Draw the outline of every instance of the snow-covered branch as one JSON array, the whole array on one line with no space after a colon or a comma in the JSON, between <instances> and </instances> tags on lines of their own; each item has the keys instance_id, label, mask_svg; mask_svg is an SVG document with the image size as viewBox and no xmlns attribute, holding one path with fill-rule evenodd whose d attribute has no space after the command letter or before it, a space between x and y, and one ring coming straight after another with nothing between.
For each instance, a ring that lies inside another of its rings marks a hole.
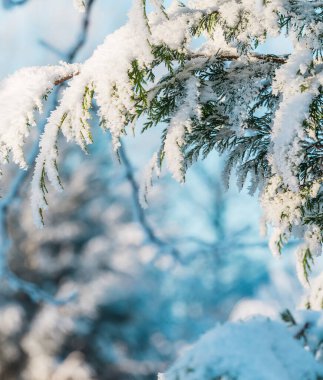
<instances>
[{"instance_id":1,"label":"snow-covered branch","mask_svg":"<svg viewBox=\"0 0 323 380\"><path fill-rule=\"evenodd\" d=\"M43 132L49 114L57 105L59 97L60 86L67 80L78 74L80 65L62 62L58 66L35 67L22 69L6 79L0 85L0 112L2 116L2 121L0 125L0 155L7 160L10 154L14 162L24 169L18 172L12 181L6 194L0 201L0 275L10 288L23 291L27 294L36 302L43 301L53 303L58 305L71 300L73 296L62 299L54 299L51 295L29 282L19 278L9 269L7 254L11 245L7 222L9 207L19 197L19 193L29 174L27 170L28 166L33 166L39 153L39 141L34 141L28 152L28 160L24 156L23 149L31 127L36 127L38 121L38 134ZM88 19L90 12L89 7L84 17L86 22L82 24L80 33L82 42L77 41L65 58L66 61L71 61L84 44L88 28ZM49 103L44 106L43 103L49 99ZM43 107L47 112L42 115ZM12 99L16 100L12 104Z\"/></svg>"},{"instance_id":2,"label":"snow-covered branch","mask_svg":"<svg viewBox=\"0 0 323 380\"><path fill-rule=\"evenodd\" d=\"M0 90L0 111L4 121L0 130L0 151L3 162L11 155L14 162L25 168L23 149L30 127L35 124L34 108L42 109L42 100L55 84L68 83L57 107L50 116L40 141L40 152L36 162L32 188L32 203L36 222L41 226L43 211L47 206L47 181L60 191L61 185L57 168L58 150L57 138L61 132L68 141L74 141L84 150L92 143L91 122L91 111L96 104L102 128L110 132L115 152L120 148L120 139L141 115L146 117L144 130L164 122L168 125L161 138L161 147L156 161L160 167L165 157L168 168L176 179L184 181L186 171L191 164L214 149L227 154L226 181L235 169L240 189L250 179L250 193L260 190L265 222L273 228L270 246L274 254L279 253L286 242L294 237L304 240L299 256L307 269L309 264L305 258L319 254L322 241L322 156L319 148L322 144L321 110L322 104L322 50L321 39L322 9L314 2L288 2L281 0L260 4L252 0L234 1L220 1L202 0L179 5L175 0L166 10L159 1L152 1L152 11L148 11L146 1L135 0L126 24L107 38L82 65L64 65L39 69L24 69L2 83ZM287 32L294 51L289 55L280 56L256 53L257 44ZM88 19L85 15L83 30L87 29ZM83 45L84 39L82 35L76 47ZM87 12L92 7L92 1L87 1ZM83 10L84 2L77 2Z\"/></svg>"},{"instance_id":3,"label":"snow-covered branch","mask_svg":"<svg viewBox=\"0 0 323 380\"><path fill-rule=\"evenodd\" d=\"M315 356L320 350L323 334L321 326L322 318L321 313L309 312L296 312L296 321L289 311L282 316L289 319L285 321L291 324L289 328L281 322L268 320L263 318L219 325L205 335L181 356L165 374L159 376L159 380L188 380L202 379L207 380L224 378L244 380L259 379L289 379L302 380L306 378L314 380L322 376L323 372L323 364L315 360ZM248 341L248 347L245 346Z\"/></svg>"}]
</instances>

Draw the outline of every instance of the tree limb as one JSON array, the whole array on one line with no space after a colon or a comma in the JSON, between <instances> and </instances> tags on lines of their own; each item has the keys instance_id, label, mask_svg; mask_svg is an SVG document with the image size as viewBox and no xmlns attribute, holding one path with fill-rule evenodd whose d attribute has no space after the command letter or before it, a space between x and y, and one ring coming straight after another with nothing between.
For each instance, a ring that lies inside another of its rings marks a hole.
<instances>
[{"instance_id":1,"label":"tree limb","mask_svg":"<svg viewBox=\"0 0 323 380\"><path fill-rule=\"evenodd\" d=\"M6 196L0 200L0 280L4 280L10 288L16 291L23 291L35 302L43 301L59 305L67 302L75 296L74 294L66 299L56 299L45 291L39 288L34 284L17 277L11 270L8 265L7 258L7 253L10 248L10 243L7 218L9 208L12 202L19 197L19 193L29 173L28 171L19 170L10 187ZM85 44L88 33L90 13L95 0L90 0L81 26L80 36L70 51L64 57L67 62L72 63L76 55ZM56 88L49 107L48 108L48 117L51 110L55 108L58 102L59 90L59 86L66 81L79 74L79 72L72 74L54 81ZM39 140L36 139L29 153L28 164L34 163L39 151ZM47 118L45 116L39 128L39 133L41 133L46 123Z\"/></svg>"}]
</instances>

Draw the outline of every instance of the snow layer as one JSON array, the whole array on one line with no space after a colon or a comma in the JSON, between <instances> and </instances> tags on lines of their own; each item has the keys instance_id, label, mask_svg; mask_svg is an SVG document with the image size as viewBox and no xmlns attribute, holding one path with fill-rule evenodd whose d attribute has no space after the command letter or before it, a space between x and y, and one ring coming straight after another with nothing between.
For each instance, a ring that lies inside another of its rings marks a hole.
<instances>
[{"instance_id":1,"label":"snow layer","mask_svg":"<svg viewBox=\"0 0 323 380\"><path fill-rule=\"evenodd\" d=\"M303 348L300 342L294 339L292 333L281 323L259 318L247 322L235 323L227 323L223 325L219 325L201 338L193 347L183 354L173 366L164 374L159 376L159 380L209 380L217 378L232 378L240 380L305 380L315 380L319 374L323 375L323 366L314 360L314 356Z\"/></svg>"},{"instance_id":2,"label":"snow layer","mask_svg":"<svg viewBox=\"0 0 323 380\"><path fill-rule=\"evenodd\" d=\"M35 67L25 68L18 71L1 82L0 87L0 113L1 117L0 130L0 160L3 161L12 153L12 160L23 168L27 167L24 157L23 150L25 140L28 136L30 132L30 128L36 126L36 111L41 114L44 99L52 89L58 81L65 77L71 76L78 72L80 65L69 65L61 62L61 65L55 66Z\"/></svg>"},{"instance_id":3,"label":"snow layer","mask_svg":"<svg viewBox=\"0 0 323 380\"><path fill-rule=\"evenodd\" d=\"M183 103L173 117L172 117L164 145L164 149L165 157L167 161L167 165L174 178L180 182L184 182L184 159L182 151L182 148L185 143L185 133L190 131L191 125L191 116L199 114L198 104L199 90L198 92L199 82L194 76L186 82L186 95Z\"/></svg>"},{"instance_id":4,"label":"snow layer","mask_svg":"<svg viewBox=\"0 0 323 380\"><path fill-rule=\"evenodd\" d=\"M85 0L73 0L74 7L80 12L85 12L86 6Z\"/></svg>"}]
</instances>

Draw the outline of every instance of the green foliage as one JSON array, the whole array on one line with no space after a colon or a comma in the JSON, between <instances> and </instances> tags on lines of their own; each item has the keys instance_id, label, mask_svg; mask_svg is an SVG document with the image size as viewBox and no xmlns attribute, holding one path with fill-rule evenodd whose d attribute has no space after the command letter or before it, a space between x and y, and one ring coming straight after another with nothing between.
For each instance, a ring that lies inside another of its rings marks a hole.
<instances>
[{"instance_id":1,"label":"green foliage","mask_svg":"<svg viewBox=\"0 0 323 380\"><path fill-rule=\"evenodd\" d=\"M219 12L215 11L208 14L204 14L191 28L190 30L192 35L195 36L199 36L203 33L205 32L211 36L216 26L220 19L220 15Z\"/></svg>"},{"instance_id":2,"label":"green foliage","mask_svg":"<svg viewBox=\"0 0 323 380\"><path fill-rule=\"evenodd\" d=\"M281 313L281 317L283 321L287 323L291 326L293 326L297 324L295 319L289 309L287 309Z\"/></svg>"},{"instance_id":3,"label":"green foliage","mask_svg":"<svg viewBox=\"0 0 323 380\"><path fill-rule=\"evenodd\" d=\"M186 133L184 146L180 147L184 157L184 172L198 159L207 157L214 149L226 157L224 180L228 186L230 175L234 172L240 189L248 183L249 192L253 194L257 189L262 189L272 175L269 159L272 147L271 140L272 126L276 110L281 100L279 95L272 94L272 82L276 69L285 61L269 55L267 60L261 61L249 59L242 63L231 62L236 58L223 55L220 51L212 57L194 56L186 53L185 49L173 50L165 45L151 46L155 59L150 68L140 67L137 62L133 63L129 76L134 88L134 98L136 106L136 117L145 116L143 131L161 123L169 124L174 114L181 108L186 96L186 82L194 76L200 83L199 114L192 115L190 122L191 127ZM304 121L304 139L301 143L302 150L301 157L294 170L300 185L302 201L300 209L303 224L312 224L322 229L322 189L316 194L312 194L312 186L316 183L322 183L323 174L322 87L310 106L308 116ZM234 25L228 25L218 12L214 11L201 16L190 28L191 35L197 37L204 33L211 37L217 25L221 27L227 42L237 42L239 34L245 29L248 22L248 13L241 12ZM281 28L287 30L294 27L294 20L292 15L285 16L279 15L278 21ZM154 83L154 70L162 66L167 69L167 73L158 83ZM237 46L240 53L245 53L258 43L257 39ZM164 153L164 145L167 134L167 128L162 133L159 154L159 163L163 163ZM241 77L246 81L239 86L251 87L250 94L240 94L237 84ZM287 242L287 237L283 234L278 244L279 252ZM308 274L310 255L306 254L304 267ZM231 117L241 110L243 116L236 119ZM307 75L313 75L314 66L309 66ZM301 91L309 91L305 86Z\"/></svg>"},{"instance_id":4,"label":"green foliage","mask_svg":"<svg viewBox=\"0 0 323 380\"><path fill-rule=\"evenodd\" d=\"M307 283L309 283L309 275L312 269L312 265L314 264L314 260L310 250L309 248L306 248L303 254L302 261L302 265L304 277Z\"/></svg>"},{"instance_id":5,"label":"green foliage","mask_svg":"<svg viewBox=\"0 0 323 380\"><path fill-rule=\"evenodd\" d=\"M227 115L235 106L236 98L229 92L232 85L232 70L229 74L226 63L222 59L214 57L212 62L206 61L199 66L191 68L191 60L182 52L172 50L164 46L154 46L153 51L156 58L154 63L155 67L163 63L170 74L163 77L158 84L146 91L147 83L154 80L153 70L149 68L139 68L138 62L133 62L132 71L128 74L134 86L134 94L137 116L145 114L146 118L143 131L160 123L168 123L172 116L181 105L185 94L185 83L192 75L199 79L202 88L212 88L214 99L200 102L201 117L192 117L192 129L187 135L184 149L186 170L195 161L201 157L205 158L214 149L227 154L225 173L227 181L234 167L238 178L239 187L242 188L248 176L252 176L250 192L254 192L264 179L271 176L270 168L268 164L268 154L270 146L271 125L279 99L271 93L271 78L275 65L268 67L268 72L261 71L256 65L245 68L247 73L252 72L255 78L263 76L264 86L259 88L252 101L244 105L247 109L247 116L243 121L242 129L244 133L238 135L233 131L239 127L232 125ZM300 164L299 178L301 184L308 183L309 179L317 179L322 171L321 143L322 103L322 95L314 99L310 109L309 118L304 122L310 130L316 129L319 141L312 141L309 136L303 145L306 152L305 160ZM202 18L199 24L195 26L194 33L199 33L200 28L210 28L216 18L213 13ZM163 141L167 133L163 133L161 152L163 152ZM244 69L238 67L236 71Z\"/></svg>"},{"instance_id":6,"label":"green foliage","mask_svg":"<svg viewBox=\"0 0 323 380\"><path fill-rule=\"evenodd\" d=\"M221 26L225 40L229 43L232 42L237 42L236 46L241 52L245 52L258 42L256 40L243 43L237 40L238 35L246 28L249 22L248 11L240 10L236 19L236 21L233 25L228 23L221 15L218 11L216 11L204 14L202 16L190 29L191 35L198 37L205 33L212 38L214 32L217 25Z\"/></svg>"},{"instance_id":7,"label":"green foliage","mask_svg":"<svg viewBox=\"0 0 323 380\"><path fill-rule=\"evenodd\" d=\"M188 22L188 32L193 39L203 35L208 39L212 38L216 28L220 28L229 47L237 47L237 52L233 53L220 50L212 56L190 50L188 36L184 33L177 49L172 49L164 43L154 45L146 8L146 0L141 0L143 16L148 28L147 40L142 42L149 47L154 58L144 65L139 58L131 61L128 72L129 81L126 85L128 96L128 85L131 89L131 104L118 102L120 88L115 84L112 88L112 97L119 105L118 109L124 128L120 133L125 133L127 124L133 124L140 117L144 118L143 131L160 124L168 124L185 103L186 98L190 96L187 86L192 78L197 82L196 107L190 113L189 120L185 120L184 144L178 144L179 153L183 153L183 174L196 160L207 157L214 150L225 156L224 180L228 186L231 174L235 174L239 189L247 185L251 194L266 187L274 175L278 178L278 173L272 169L271 159L273 154L272 129L276 111L282 99L280 94L273 93L272 84L277 69L286 62L287 57L277 57L273 55L256 55L253 49L266 35L267 31L262 29L253 35L249 25L254 19L251 11L239 6L234 17L227 21L218 10L198 12L198 18L192 23ZM295 173L299 188L296 210L301 212L301 224L306 227L312 225L323 229L322 190L314 191L323 181L323 123L322 113L323 96L321 87L310 105L308 114L303 122L304 133L301 138L301 151L297 159L291 163L291 172ZM322 8L310 2L306 6L306 17L302 18L298 1L288 1L284 13L277 13L277 22L282 33L296 30L298 39L311 31L317 33L317 26L322 20ZM94 92L93 84L89 84L84 91L82 106L83 110L81 121L81 142L83 149L92 139L88 123ZM280 216L285 229L276 243L280 252L293 228L289 210L283 207ZM158 159L161 166L165 155L165 145L168 129L164 127L161 137L161 143ZM304 80L317 75L318 65L313 61L306 69ZM304 270L309 271L310 267L311 253L304 255ZM289 196L290 190L287 185L281 184L276 191ZM305 93L311 88L305 80L298 90ZM322 49L315 47L313 51L313 59L322 56ZM155 75L162 70L164 76L157 82ZM184 14L193 10L182 4ZM64 114L61 124L70 120ZM165 10L161 5L161 11L168 20ZM101 119L101 125L105 127L106 121ZM46 190L42 183L41 188L44 194Z\"/></svg>"},{"instance_id":8,"label":"green foliage","mask_svg":"<svg viewBox=\"0 0 323 380\"><path fill-rule=\"evenodd\" d=\"M138 103L142 103L142 106L145 107L147 106L147 92L145 88L147 81L151 81L154 79L154 75L151 69L145 67L141 68L137 60L133 60L131 66L132 64L132 69L128 73L129 78L133 86L133 97Z\"/></svg>"},{"instance_id":9,"label":"green foliage","mask_svg":"<svg viewBox=\"0 0 323 380\"><path fill-rule=\"evenodd\" d=\"M145 112L147 120L144 124L143 131L156 125L161 122L169 122L171 116L175 111L180 103L179 101L181 100L184 94L184 84L181 80L174 79L173 81L167 82L167 80L161 83L161 85L155 92L153 97L151 98L148 107L144 110L140 110Z\"/></svg>"},{"instance_id":10,"label":"green foliage","mask_svg":"<svg viewBox=\"0 0 323 380\"><path fill-rule=\"evenodd\" d=\"M312 101L309 108L309 117L304 122L304 127L307 132L306 137L302 143L303 148L304 158L299 167L299 179L301 184L304 185L315 180L322 181L323 177L323 94L322 87L319 88L319 93Z\"/></svg>"},{"instance_id":11,"label":"green foliage","mask_svg":"<svg viewBox=\"0 0 323 380\"><path fill-rule=\"evenodd\" d=\"M161 64L165 66L169 73L174 73L174 67L177 66L183 67L185 62L186 58L184 51L171 49L171 48L164 44L159 45L151 45L152 51L153 56L154 55L155 59L153 62L152 67L155 67Z\"/></svg>"},{"instance_id":12,"label":"green foliage","mask_svg":"<svg viewBox=\"0 0 323 380\"><path fill-rule=\"evenodd\" d=\"M314 198L308 191L305 190L307 194L305 196L305 201L303 207L302 212L304 216L304 222L307 224L313 224L317 225L323 232L323 192L319 192Z\"/></svg>"}]
</instances>

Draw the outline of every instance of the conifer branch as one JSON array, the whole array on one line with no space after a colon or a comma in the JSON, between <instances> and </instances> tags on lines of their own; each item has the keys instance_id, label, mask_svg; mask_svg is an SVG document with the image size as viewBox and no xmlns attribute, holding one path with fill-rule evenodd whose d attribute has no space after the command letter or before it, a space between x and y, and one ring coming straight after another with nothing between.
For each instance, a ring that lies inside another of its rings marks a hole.
<instances>
[{"instance_id":1,"label":"conifer branch","mask_svg":"<svg viewBox=\"0 0 323 380\"><path fill-rule=\"evenodd\" d=\"M207 55L199 53L186 54L187 62L197 59L204 59L204 62L210 62L218 60L219 61L231 61L241 59L241 56L234 54L227 54L225 53L221 54L217 54L209 58ZM265 62L271 62L279 64L285 64L287 61L289 55L278 56L270 54L258 54L254 53L249 55L246 57L253 59ZM67 81L80 74L78 70L77 72L61 78L55 81L54 84L56 86L61 84ZM192 69L191 65L187 65L185 69ZM154 88L155 90L159 87L155 86ZM184 69L181 73L183 74ZM198 63L195 64L198 65Z\"/></svg>"},{"instance_id":2,"label":"conifer branch","mask_svg":"<svg viewBox=\"0 0 323 380\"><path fill-rule=\"evenodd\" d=\"M289 56L290 55L281 55L281 56L270 54L265 54L251 53L246 55L247 60L248 59L252 59L261 61L266 62L270 62L280 64L284 64L286 63ZM199 58L215 59L221 61L231 61L238 60L242 58L242 56L237 54L221 53L215 55L210 57L202 53L191 53L193 54L188 54L187 57L189 60Z\"/></svg>"},{"instance_id":3,"label":"conifer branch","mask_svg":"<svg viewBox=\"0 0 323 380\"><path fill-rule=\"evenodd\" d=\"M13 201L18 198L21 189L29 173L27 170L20 170L12 182L11 186L6 196L0 200L0 278L4 280L13 290L25 292L35 302L43 301L58 305L68 302L76 296L74 294L65 299L56 299L45 291L39 288L34 284L19 278L12 272L8 265L7 258L7 253L11 247L7 222L9 208ZM89 20L91 8L96 0L90 0L89 5L84 16L81 28L80 37L65 58L67 62L71 63L74 58L86 41L86 38L88 34ZM51 102L48 108L48 117L51 110L55 108L58 102L59 88L64 82L79 74L79 71L53 82L57 87L52 95ZM28 162L31 166L34 162L39 152L39 141L36 139L30 151ZM46 123L47 117L45 117L39 127L39 134L41 134Z\"/></svg>"}]
</instances>

